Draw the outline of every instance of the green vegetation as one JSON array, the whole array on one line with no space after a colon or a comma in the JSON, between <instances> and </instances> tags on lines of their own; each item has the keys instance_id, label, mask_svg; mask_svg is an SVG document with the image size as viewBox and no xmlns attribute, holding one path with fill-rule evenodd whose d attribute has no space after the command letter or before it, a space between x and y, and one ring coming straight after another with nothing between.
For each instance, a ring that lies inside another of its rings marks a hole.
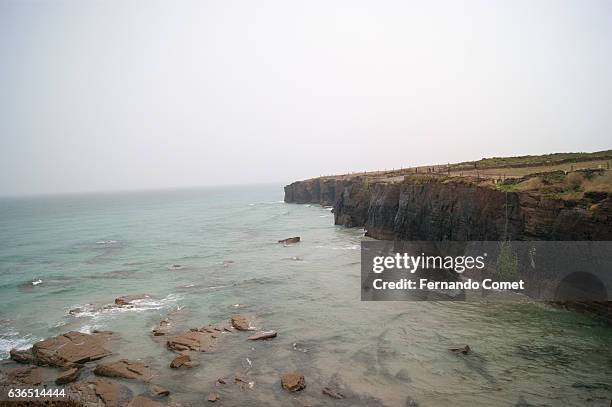
<instances>
[{"instance_id":1,"label":"green vegetation","mask_svg":"<svg viewBox=\"0 0 612 407\"><path fill-rule=\"evenodd\" d=\"M498 255L496 266L496 273L498 278L508 281L516 280L518 275L518 258L516 254L513 250L510 241L501 241L500 244L500 251Z\"/></svg>"},{"instance_id":2,"label":"green vegetation","mask_svg":"<svg viewBox=\"0 0 612 407\"><path fill-rule=\"evenodd\" d=\"M518 179L510 179L496 184L496 188L502 191L510 192L537 191L550 198L568 200L578 200L583 198L585 193L612 193L612 172L605 170L582 170L568 173L557 171L546 173L534 174L530 176Z\"/></svg>"},{"instance_id":3,"label":"green vegetation","mask_svg":"<svg viewBox=\"0 0 612 407\"><path fill-rule=\"evenodd\" d=\"M484 158L478 161L464 162L455 164L451 164L451 170L456 171L462 169L466 170L494 168L517 167L550 166L568 163L576 163L588 161L597 161L601 160L612 159L612 150L606 150L592 153L557 153L541 155L530 155L511 157L500 157Z\"/></svg>"}]
</instances>

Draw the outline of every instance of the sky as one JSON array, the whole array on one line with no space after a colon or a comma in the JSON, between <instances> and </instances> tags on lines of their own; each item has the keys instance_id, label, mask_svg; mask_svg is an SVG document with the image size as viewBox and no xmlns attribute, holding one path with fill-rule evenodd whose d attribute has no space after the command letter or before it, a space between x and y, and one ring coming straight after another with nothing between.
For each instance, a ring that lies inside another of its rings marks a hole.
<instances>
[{"instance_id":1,"label":"sky","mask_svg":"<svg viewBox=\"0 0 612 407\"><path fill-rule=\"evenodd\" d=\"M44 194L276 182L280 184L321 175L462 161L495 156L612 149L612 2L595 0L481 1L319 1L261 0L177 1L91 0L59 1L0 0L0 195Z\"/></svg>"}]
</instances>

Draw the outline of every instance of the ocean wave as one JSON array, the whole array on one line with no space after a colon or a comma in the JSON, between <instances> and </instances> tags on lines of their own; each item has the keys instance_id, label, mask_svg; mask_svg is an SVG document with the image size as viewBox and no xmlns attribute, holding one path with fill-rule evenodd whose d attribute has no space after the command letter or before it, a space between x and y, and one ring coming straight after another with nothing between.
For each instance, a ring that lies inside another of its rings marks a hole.
<instances>
[{"instance_id":1,"label":"ocean wave","mask_svg":"<svg viewBox=\"0 0 612 407\"><path fill-rule=\"evenodd\" d=\"M34 286L44 283L43 282L41 279L37 279L35 280L34 280L30 283Z\"/></svg>"},{"instance_id":2,"label":"ocean wave","mask_svg":"<svg viewBox=\"0 0 612 407\"><path fill-rule=\"evenodd\" d=\"M68 312L68 316L80 318L85 317L91 318L91 322L98 322L105 319L116 317L123 314L133 313L137 313L168 308L173 306L183 298L175 294L170 294L161 299L149 298L140 299L131 301L129 305L121 306L114 304L110 304L100 307L96 307L92 304L76 305L72 307Z\"/></svg>"},{"instance_id":3,"label":"ocean wave","mask_svg":"<svg viewBox=\"0 0 612 407\"><path fill-rule=\"evenodd\" d=\"M103 245L110 245L118 243L116 240L100 240L102 241L97 241L96 244Z\"/></svg>"},{"instance_id":4,"label":"ocean wave","mask_svg":"<svg viewBox=\"0 0 612 407\"><path fill-rule=\"evenodd\" d=\"M14 330L10 329L0 334L0 359L5 359L9 358L9 351L12 349L20 349L18 350L26 349L32 346L35 342L39 341L39 339L31 335L20 336L18 332Z\"/></svg>"}]
</instances>

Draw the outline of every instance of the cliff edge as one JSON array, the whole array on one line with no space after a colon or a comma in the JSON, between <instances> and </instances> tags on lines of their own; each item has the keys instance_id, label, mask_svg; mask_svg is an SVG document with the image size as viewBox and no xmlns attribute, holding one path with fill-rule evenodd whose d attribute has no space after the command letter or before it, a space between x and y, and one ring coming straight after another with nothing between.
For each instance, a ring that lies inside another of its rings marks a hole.
<instances>
[{"instance_id":1,"label":"cliff edge","mask_svg":"<svg viewBox=\"0 0 612 407\"><path fill-rule=\"evenodd\" d=\"M506 238L513 240L612 240L612 173L610 169L612 150L594 153L577 153L485 159L475 162L417 167L390 171L328 176L295 182L285 187L285 203L314 203L333 207L335 224L350 227L364 227L368 236L378 239L393 240L498 240Z\"/></svg>"}]
</instances>

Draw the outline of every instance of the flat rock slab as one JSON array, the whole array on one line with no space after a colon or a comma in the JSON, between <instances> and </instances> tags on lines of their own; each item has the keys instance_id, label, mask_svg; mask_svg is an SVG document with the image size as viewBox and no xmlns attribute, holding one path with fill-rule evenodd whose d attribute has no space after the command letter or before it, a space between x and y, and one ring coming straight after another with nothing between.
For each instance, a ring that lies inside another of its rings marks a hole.
<instances>
[{"instance_id":1,"label":"flat rock slab","mask_svg":"<svg viewBox=\"0 0 612 407\"><path fill-rule=\"evenodd\" d=\"M277 336L277 332L272 330L270 331L263 331L259 332L254 335L247 338L247 340L255 341L256 340L263 340L275 338Z\"/></svg>"},{"instance_id":2,"label":"flat rock slab","mask_svg":"<svg viewBox=\"0 0 612 407\"><path fill-rule=\"evenodd\" d=\"M304 375L299 373L293 372L291 373L286 373L281 376L281 384L283 388L291 392L300 391L306 387Z\"/></svg>"},{"instance_id":3,"label":"flat rock slab","mask_svg":"<svg viewBox=\"0 0 612 407\"><path fill-rule=\"evenodd\" d=\"M170 337L167 341L167 347L172 350L179 351L184 351L188 350L204 352L210 351L216 343L217 335L207 332L202 332L198 330L190 330L175 336Z\"/></svg>"},{"instance_id":4,"label":"flat rock slab","mask_svg":"<svg viewBox=\"0 0 612 407\"><path fill-rule=\"evenodd\" d=\"M139 395L135 397L129 402L128 407L163 407L163 404L159 402L153 400L142 395Z\"/></svg>"},{"instance_id":5,"label":"flat rock slab","mask_svg":"<svg viewBox=\"0 0 612 407\"><path fill-rule=\"evenodd\" d=\"M21 367L9 370L3 372L5 377L2 384L18 385L25 386L33 386L40 385L43 380L43 369L38 367Z\"/></svg>"},{"instance_id":6,"label":"flat rock slab","mask_svg":"<svg viewBox=\"0 0 612 407\"><path fill-rule=\"evenodd\" d=\"M70 384L67 393L77 396L78 404L87 407L92 406L121 407L126 406L133 395L130 389L116 382L106 379L96 379L91 381L74 383Z\"/></svg>"},{"instance_id":7,"label":"flat rock slab","mask_svg":"<svg viewBox=\"0 0 612 407\"><path fill-rule=\"evenodd\" d=\"M94 374L100 376L121 378L130 379L135 379L145 381L150 380L153 375L152 370L142 362L123 359L113 362L98 364L94 370Z\"/></svg>"},{"instance_id":8,"label":"flat rock slab","mask_svg":"<svg viewBox=\"0 0 612 407\"><path fill-rule=\"evenodd\" d=\"M65 334L43 340L34 344L31 350L34 363L40 365L46 365L58 367L72 367L76 364L80 364L100 359L111 354L104 346L111 335L105 332L94 334L87 334L73 331Z\"/></svg>"}]
</instances>

